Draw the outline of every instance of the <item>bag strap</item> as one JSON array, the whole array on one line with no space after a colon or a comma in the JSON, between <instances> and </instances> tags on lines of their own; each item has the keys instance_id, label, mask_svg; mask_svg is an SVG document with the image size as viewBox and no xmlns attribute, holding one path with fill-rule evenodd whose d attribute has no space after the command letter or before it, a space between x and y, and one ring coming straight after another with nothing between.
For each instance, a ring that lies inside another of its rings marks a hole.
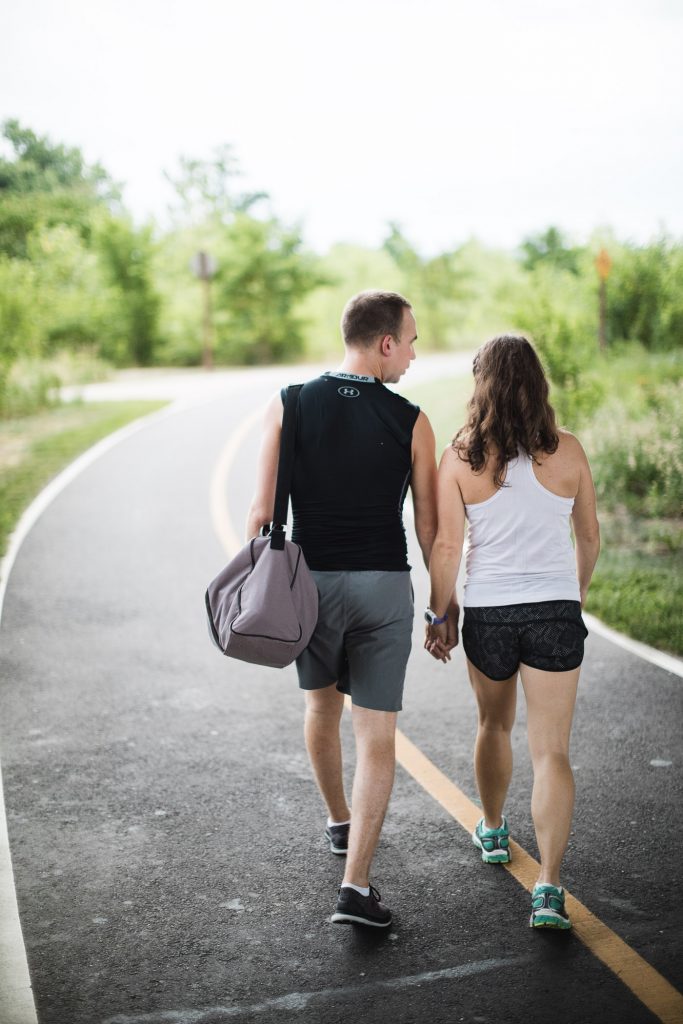
<instances>
[{"instance_id":1,"label":"bag strap","mask_svg":"<svg viewBox=\"0 0 683 1024\"><path fill-rule=\"evenodd\" d=\"M274 508L274 517L270 535L271 541L270 548L284 550L286 520L294 463L296 430L299 394L303 385L290 385L287 389L283 415Z\"/></svg>"}]
</instances>

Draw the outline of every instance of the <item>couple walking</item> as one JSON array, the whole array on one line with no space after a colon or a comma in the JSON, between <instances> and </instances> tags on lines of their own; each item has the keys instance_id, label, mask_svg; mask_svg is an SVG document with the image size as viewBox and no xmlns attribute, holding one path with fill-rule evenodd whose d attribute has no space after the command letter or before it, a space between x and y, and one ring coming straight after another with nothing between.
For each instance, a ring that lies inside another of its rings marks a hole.
<instances>
[{"instance_id":1,"label":"couple walking","mask_svg":"<svg viewBox=\"0 0 683 1024\"><path fill-rule=\"evenodd\" d=\"M586 630L580 614L600 547L594 490L588 462L578 439L557 427L543 370L532 345L523 337L499 336L486 343L474 358L474 389L466 420L436 467L434 431L423 411L383 385L398 382L415 357L416 320L408 300L393 292L366 291L348 301L341 320L345 356L340 368L305 384L300 393L295 463L291 494L294 521L292 539L300 544L319 591L319 621L309 646L297 660L299 685L305 692L305 740L313 771L328 813L325 833L333 853L347 856L333 920L387 928L393 918L370 881L370 868L393 786L396 724L411 645L413 598L401 509L411 488L417 539L432 582L424 648L435 658L447 663L458 640L459 608L455 592L467 520L469 528L462 639L480 716L473 759L483 815L471 837L486 864L510 861L509 830L503 809L512 769L510 736L515 716L517 679L520 675L528 711L528 734L534 777L531 808L542 866L532 894L531 926L570 928L559 873L570 830L575 789L568 757L569 738ZM272 520L284 391L267 408L255 493L246 524L250 538ZM339 729L345 694L351 695L356 764L350 804L344 790Z\"/></svg>"}]
</instances>

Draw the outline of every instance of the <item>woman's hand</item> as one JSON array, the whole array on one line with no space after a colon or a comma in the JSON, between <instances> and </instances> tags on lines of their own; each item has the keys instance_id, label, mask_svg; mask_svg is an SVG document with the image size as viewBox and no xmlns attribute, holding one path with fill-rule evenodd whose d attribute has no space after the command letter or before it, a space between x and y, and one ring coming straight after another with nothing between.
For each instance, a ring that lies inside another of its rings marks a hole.
<instances>
[{"instance_id":1,"label":"woman's hand","mask_svg":"<svg viewBox=\"0 0 683 1024\"><path fill-rule=\"evenodd\" d=\"M453 598L449 603L447 610L447 621L439 625L426 625L424 648L436 659L445 663L451 659L450 652L458 644L459 636L458 624L459 616L459 606Z\"/></svg>"},{"instance_id":2,"label":"woman's hand","mask_svg":"<svg viewBox=\"0 0 683 1024\"><path fill-rule=\"evenodd\" d=\"M424 648L436 659L445 662L450 661L450 648L448 644L447 627L448 623L443 623L439 625L426 624Z\"/></svg>"}]
</instances>

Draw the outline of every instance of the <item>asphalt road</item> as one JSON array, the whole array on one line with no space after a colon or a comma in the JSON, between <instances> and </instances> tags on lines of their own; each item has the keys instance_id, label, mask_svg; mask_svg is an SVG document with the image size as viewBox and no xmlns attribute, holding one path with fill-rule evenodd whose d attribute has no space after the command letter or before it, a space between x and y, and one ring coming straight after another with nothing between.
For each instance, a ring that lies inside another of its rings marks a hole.
<instances>
[{"instance_id":1,"label":"asphalt road","mask_svg":"<svg viewBox=\"0 0 683 1024\"><path fill-rule=\"evenodd\" d=\"M160 420L115 447L86 470L52 503L24 542L10 579L2 621L0 750L18 902L40 1024L218 1024L223 1021L374 1022L644 1022L658 1019L575 935L535 934L527 928L529 896L505 870L482 865L467 833L400 767L372 878L396 916L389 935L328 923L343 866L323 841L324 814L308 769L301 733L302 703L293 668L280 672L224 660L209 642L204 616L203 589L226 558L211 524L209 482L227 438L273 391L272 376ZM673 985L683 988L678 871L681 797L682 680L593 635L589 638L571 749L577 784L577 811L564 877L570 891ZM476 797L470 759L476 716L461 651L446 668L422 652L418 624L400 723L402 731L470 797ZM521 704L514 743L516 768L507 811L516 841L536 857L529 807L531 777ZM252 485L258 431L251 430L238 451L229 478L226 506L240 533ZM412 539L416 609L426 604L426 580ZM349 774L353 760L350 723L343 724Z\"/></svg>"}]
</instances>

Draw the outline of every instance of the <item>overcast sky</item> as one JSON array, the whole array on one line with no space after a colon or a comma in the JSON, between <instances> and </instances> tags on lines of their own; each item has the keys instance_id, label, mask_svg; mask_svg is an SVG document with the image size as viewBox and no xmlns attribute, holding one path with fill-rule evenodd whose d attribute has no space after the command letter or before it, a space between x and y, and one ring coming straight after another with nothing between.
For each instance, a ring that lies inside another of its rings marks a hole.
<instances>
[{"instance_id":1,"label":"overcast sky","mask_svg":"<svg viewBox=\"0 0 683 1024\"><path fill-rule=\"evenodd\" d=\"M321 251L337 240L379 245L389 220L396 220L426 255L477 237L489 244L512 247L526 234L556 223L580 240L596 227L610 224L621 237L645 242L662 228L683 236L683 4L678 0L490 0L486 3L457 0L258 0L3 0L0 40L0 121L11 116L53 140L81 147L89 161L99 160L125 186L124 199L138 220L153 216L162 221L171 195L161 172L174 169L180 153L204 159L220 143L232 143L246 176L240 187L268 190L274 211L286 221L301 221L306 242Z\"/></svg>"}]
</instances>

